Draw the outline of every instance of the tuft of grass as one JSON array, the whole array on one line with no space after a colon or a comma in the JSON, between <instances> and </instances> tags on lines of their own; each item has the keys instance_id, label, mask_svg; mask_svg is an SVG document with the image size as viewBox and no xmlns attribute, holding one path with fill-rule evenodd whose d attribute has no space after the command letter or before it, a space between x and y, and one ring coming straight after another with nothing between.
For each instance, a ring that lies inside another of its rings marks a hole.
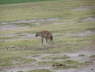
<instances>
[{"instance_id":1,"label":"tuft of grass","mask_svg":"<svg viewBox=\"0 0 95 72\"><path fill-rule=\"evenodd\" d=\"M32 54L30 55L34 54L30 51L31 52L27 51L0 51L0 65L1 67L12 66L21 65L35 62L36 60L32 58L27 58L27 54L28 55Z\"/></svg>"},{"instance_id":2,"label":"tuft of grass","mask_svg":"<svg viewBox=\"0 0 95 72\"><path fill-rule=\"evenodd\" d=\"M80 54L81 55L78 55L82 57L86 55L84 54Z\"/></svg>"},{"instance_id":3,"label":"tuft of grass","mask_svg":"<svg viewBox=\"0 0 95 72\"><path fill-rule=\"evenodd\" d=\"M5 48L3 47L8 48L12 48L10 47L19 48L26 48L24 47L29 48L30 48L34 46L36 45L34 44L39 44L39 40L34 39L32 40L18 40L7 42L0 42L0 46L2 46L0 48Z\"/></svg>"},{"instance_id":4,"label":"tuft of grass","mask_svg":"<svg viewBox=\"0 0 95 72\"><path fill-rule=\"evenodd\" d=\"M13 57L14 56L8 56L6 55L5 57L1 57L0 60L0 66L9 66L20 65L28 63L31 63L35 61L34 59L29 59L22 57L17 56Z\"/></svg>"},{"instance_id":5,"label":"tuft of grass","mask_svg":"<svg viewBox=\"0 0 95 72\"><path fill-rule=\"evenodd\" d=\"M48 67L48 65L53 67L53 65L63 64L62 65L64 66L56 66L53 68L57 69L61 69L59 68L64 69L73 68L77 68L84 65L84 63L78 61L72 60L67 60L63 61L44 61L37 63L40 65L47 65Z\"/></svg>"},{"instance_id":6,"label":"tuft of grass","mask_svg":"<svg viewBox=\"0 0 95 72\"><path fill-rule=\"evenodd\" d=\"M52 72L50 70L46 69L35 69L37 70L27 71L28 72Z\"/></svg>"},{"instance_id":7,"label":"tuft of grass","mask_svg":"<svg viewBox=\"0 0 95 72\"><path fill-rule=\"evenodd\" d=\"M45 59L50 59L54 60L61 59L66 59L70 58L70 57L66 55L62 56L57 56L59 57L52 55L54 56L47 56L42 58Z\"/></svg>"},{"instance_id":8,"label":"tuft of grass","mask_svg":"<svg viewBox=\"0 0 95 72\"><path fill-rule=\"evenodd\" d=\"M91 55L91 56L88 57L90 58L95 58L95 55Z\"/></svg>"},{"instance_id":9,"label":"tuft of grass","mask_svg":"<svg viewBox=\"0 0 95 72\"><path fill-rule=\"evenodd\" d=\"M25 72L23 71L16 71L19 72Z\"/></svg>"}]
</instances>

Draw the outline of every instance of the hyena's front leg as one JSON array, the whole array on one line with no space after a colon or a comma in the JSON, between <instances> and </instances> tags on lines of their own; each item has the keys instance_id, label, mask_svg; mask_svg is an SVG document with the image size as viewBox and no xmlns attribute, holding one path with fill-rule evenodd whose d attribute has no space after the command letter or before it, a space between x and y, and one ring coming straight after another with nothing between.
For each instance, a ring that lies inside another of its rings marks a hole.
<instances>
[{"instance_id":1,"label":"hyena's front leg","mask_svg":"<svg viewBox=\"0 0 95 72\"><path fill-rule=\"evenodd\" d=\"M43 44L43 38L41 38L42 46Z\"/></svg>"},{"instance_id":2,"label":"hyena's front leg","mask_svg":"<svg viewBox=\"0 0 95 72\"><path fill-rule=\"evenodd\" d=\"M46 37L45 41L46 39L46 44L48 44L48 39Z\"/></svg>"},{"instance_id":3,"label":"hyena's front leg","mask_svg":"<svg viewBox=\"0 0 95 72\"><path fill-rule=\"evenodd\" d=\"M49 47L50 46L49 41L48 37L47 39L46 37L46 47Z\"/></svg>"},{"instance_id":4,"label":"hyena's front leg","mask_svg":"<svg viewBox=\"0 0 95 72\"><path fill-rule=\"evenodd\" d=\"M43 41L44 42L43 40L45 39L41 38L41 47L42 49L44 45Z\"/></svg>"},{"instance_id":5,"label":"hyena's front leg","mask_svg":"<svg viewBox=\"0 0 95 72\"><path fill-rule=\"evenodd\" d=\"M41 42L41 44L42 48L46 48L46 44L44 40L46 39L42 38L41 39L42 44Z\"/></svg>"}]
</instances>

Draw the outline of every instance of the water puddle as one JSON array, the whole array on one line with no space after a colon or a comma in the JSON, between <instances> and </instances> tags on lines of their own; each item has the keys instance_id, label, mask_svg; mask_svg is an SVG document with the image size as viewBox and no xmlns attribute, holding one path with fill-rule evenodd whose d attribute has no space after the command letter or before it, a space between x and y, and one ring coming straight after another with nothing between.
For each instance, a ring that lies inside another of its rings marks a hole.
<instances>
[{"instance_id":1,"label":"water puddle","mask_svg":"<svg viewBox=\"0 0 95 72\"><path fill-rule=\"evenodd\" d=\"M79 21L83 22L95 22L95 17L86 17L88 18L84 18Z\"/></svg>"},{"instance_id":2,"label":"water puddle","mask_svg":"<svg viewBox=\"0 0 95 72\"><path fill-rule=\"evenodd\" d=\"M1 22L0 24L11 24L24 23L33 23L38 22L36 23L43 22L52 21L56 21L64 18L43 18L41 19L37 19L25 20L19 20L11 22Z\"/></svg>"},{"instance_id":3,"label":"water puddle","mask_svg":"<svg viewBox=\"0 0 95 72\"><path fill-rule=\"evenodd\" d=\"M83 37L90 36L95 34L95 31L87 30L86 31L74 33L68 33L64 35L66 36L70 36L79 37Z\"/></svg>"},{"instance_id":4,"label":"water puddle","mask_svg":"<svg viewBox=\"0 0 95 72\"><path fill-rule=\"evenodd\" d=\"M77 11L83 11L88 10L95 9L95 6L80 6L82 7L72 9L72 10Z\"/></svg>"}]
</instances>

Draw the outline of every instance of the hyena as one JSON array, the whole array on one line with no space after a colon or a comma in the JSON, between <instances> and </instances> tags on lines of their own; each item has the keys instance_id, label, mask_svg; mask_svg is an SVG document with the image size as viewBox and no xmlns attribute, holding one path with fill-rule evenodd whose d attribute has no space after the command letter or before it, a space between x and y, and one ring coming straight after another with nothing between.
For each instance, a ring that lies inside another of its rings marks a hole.
<instances>
[{"instance_id":1,"label":"hyena","mask_svg":"<svg viewBox=\"0 0 95 72\"><path fill-rule=\"evenodd\" d=\"M44 44L44 38L45 40L47 45L48 40L51 41L53 41L53 36L51 32L47 31L39 31L41 32L37 32L35 36L37 37L41 37L42 44Z\"/></svg>"}]
</instances>

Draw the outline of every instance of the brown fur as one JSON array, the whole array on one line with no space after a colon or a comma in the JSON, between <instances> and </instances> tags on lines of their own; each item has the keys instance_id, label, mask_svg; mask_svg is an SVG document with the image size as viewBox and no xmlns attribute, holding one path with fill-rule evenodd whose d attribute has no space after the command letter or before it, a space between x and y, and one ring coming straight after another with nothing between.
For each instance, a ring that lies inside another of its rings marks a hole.
<instances>
[{"instance_id":1,"label":"brown fur","mask_svg":"<svg viewBox=\"0 0 95 72\"><path fill-rule=\"evenodd\" d=\"M51 32L47 31L40 31L42 32L37 32L35 36L38 37L38 36L41 37L42 42L43 44L43 39L47 40L46 41L46 44L48 40L52 41L53 40L53 36Z\"/></svg>"}]
</instances>

